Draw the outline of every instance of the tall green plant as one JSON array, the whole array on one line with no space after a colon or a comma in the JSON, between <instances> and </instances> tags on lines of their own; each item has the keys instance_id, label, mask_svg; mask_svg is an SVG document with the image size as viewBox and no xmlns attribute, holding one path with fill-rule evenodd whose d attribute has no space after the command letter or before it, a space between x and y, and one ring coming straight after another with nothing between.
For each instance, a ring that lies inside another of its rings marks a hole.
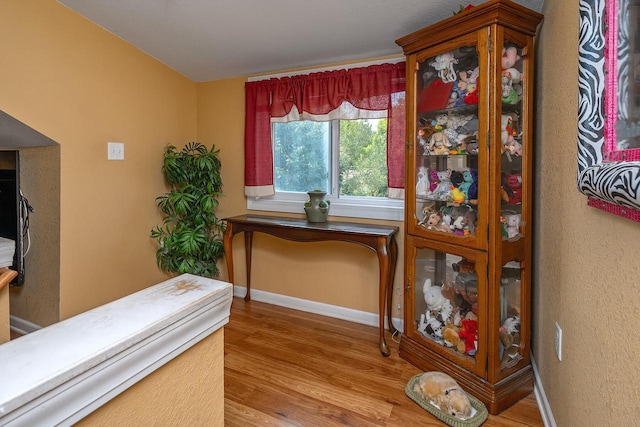
<instances>
[{"instance_id":1,"label":"tall green plant","mask_svg":"<svg viewBox=\"0 0 640 427\"><path fill-rule=\"evenodd\" d=\"M171 145L165 147L163 170L166 181L171 187L170 191L156 198L157 205L165 216L163 222L151 230L151 235L160 245L156 253L159 268L163 271L181 274L190 273L207 277L216 277L220 274L216 263L224 254L223 236L226 225L217 218L215 211L219 204L217 199L222 195L221 164L218 151L213 145L209 151L206 146L196 142L190 142L179 152Z\"/></svg>"}]
</instances>

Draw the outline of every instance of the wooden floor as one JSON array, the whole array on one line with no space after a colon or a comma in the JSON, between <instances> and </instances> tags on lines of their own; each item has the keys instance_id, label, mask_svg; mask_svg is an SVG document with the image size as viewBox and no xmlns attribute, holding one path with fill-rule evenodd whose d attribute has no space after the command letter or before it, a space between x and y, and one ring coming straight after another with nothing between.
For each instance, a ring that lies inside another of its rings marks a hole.
<instances>
[{"instance_id":1,"label":"wooden floor","mask_svg":"<svg viewBox=\"0 0 640 427\"><path fill-rule=\"evenodd\" d=\"M234 298L229 324L225 326L225 426L403 426L445 426L404 394L404 387L410 378L421 371L398 357L398 345L387 336L391 351L391 357L385 358L379 353L377 328L257 302L245 303L242 299ZM544 426L535 398L532 394L497 416L490 416L483 426L495 427Z\"/></svg>"}]
</instances>

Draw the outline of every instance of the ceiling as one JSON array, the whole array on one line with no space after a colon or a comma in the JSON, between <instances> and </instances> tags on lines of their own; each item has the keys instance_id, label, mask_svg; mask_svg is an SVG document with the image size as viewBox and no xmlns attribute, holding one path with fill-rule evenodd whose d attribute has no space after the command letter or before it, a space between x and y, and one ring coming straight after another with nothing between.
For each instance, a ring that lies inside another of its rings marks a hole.
<instances>
[{"instance_id":1,"label":"ceiling","mask_svg":"<svg viewBox=\"0 0 640 427\"><path fill-rule=\"evenodd\" d=\"M199 82L268 73L390 55L402 55L402 51L394 42L398 38L449 17L463 3L447 0L182 0L57 0L63 4L192 80ZM515 0L519 3L537 12L541 11L543 0ZM477 6L485 1L474 1Z\"/></svg>"}]
</instances>

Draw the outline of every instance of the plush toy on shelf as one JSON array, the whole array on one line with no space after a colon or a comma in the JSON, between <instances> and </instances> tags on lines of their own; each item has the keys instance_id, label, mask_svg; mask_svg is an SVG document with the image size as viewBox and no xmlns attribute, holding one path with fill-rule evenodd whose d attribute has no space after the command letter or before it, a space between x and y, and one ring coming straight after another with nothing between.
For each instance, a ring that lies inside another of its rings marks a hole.
<instances>
[{"instance_id":1,"label":"plush toy on shelf","mask_svg":"<svg viewBox=\"0 0 640 427\"><path fill-rule=\"evenodd\" d=\"M427 278L423 284L423 294L425 302L426 302L427 310L431 312L440 312L442 309L446 299L442 294L441 287L433 285L431 279Z\"/></svg>"},{"instance_id":2,"label":"plush toy on shelf","mask_svg":"<svg viewBox=\"0 0 640 427\"><path fill-rule=\"evenodd\" d=\"M460 204L464 202L466 198L465 194L458 188L457 188L453 185L452 184L450 188L451 190L451 199L453 203Z\"/></svg>"},{"instance_id":3,"label":"plush toy on shelf","mask_svg":"<svg viewBox=\"0 0 640 427\"><path fill-rule=\"evenodd\" d=\"M438 75L443 82L448 83L453 83L456 79L456 73L453 65L458 63L458 61L455 57L453 52L448 52L443 54L436 56L434 61L429 64L431 66L437 71L438 71Z\"/></svg>"},{"instance_id":4,"label":"plush toy on shelf","mask_svg":"<svg viewBox=\"0 0 640 427\"><path fill-rule=\"evenodd\" d=\"M502 198L505 204L518 204L522 202L522 178L520 174L515 174L502 174Z\"/></svg>"},{"instance_id":5,"label":"plush toy on shelf","mask_svg":"<svg viewBox=\"0 0 640 427\"><path fill-rule=\"evenodd\" d=\"M421 196L426 197L429 190L430 185L429 180L429 169L423 166L419 166L418 170L416 186L416 196Z\"/></svg>"},{"instance_id":6,"label":"plush toy on shelf","mask_svg":"<svg viewBox=\"0 0 640 427\"><path fill-rule=\"evenodd\" d=\"M443 171L438 171L438 184L432 193L431 196L437 200L446 201L450 199L452 182L451 181L451 170L448 169Z\"/></svg>"},{"instance_id":7,"label":"plush toy on shelf","mask_svg":"<svg viewBox=\"0 0 640 427\"><path fill-rule=\"evenodd\" d=\"M431 169L429 173L430 184L429 187L429 193L433 193L438 186L439 182L438 174L438 171L434 169Z\"/></svg>"},{"instance_id":8,"label":"plush toy on shelf","mask_svg":"<svg viewBox=\"0 0 640 427\"><path fill-rule=\"evenodd\" d=\"M520 337L520 316L512 316L505 319L505 320L502 326L499 330L500 341L502 346L501 351L502 358L500 362L506 363L518 357L519 353ZM444 329L443 331L443 338L444 336Z\"/></svg>"},{"instance_id":9,"label":"plush toy on shelf","mask_svg":"<svg viewBox=\"0 0 640 427\"><path fill-rule=\"evenodd\" d=\"M464 171L463 172L463 181L458 188L461 191L465 194L465 199L468 199L468 196L469 188L472 184L474 180L470 170L466 170Z\"/></svg>"},{"instance_id":10,"label":"plush toy on shelf","mask_svg":"<svg viewBox=\"0 0 640 427\"><path fill-rule=\"evenodd\" d=\"M444 225L442 222L442 218L439 213L435 212L431 212L428 216L424 222L424 224L428 230L438 231L450 233L452 232L448 225Z\"/></svg>"},{"instance_id":11,"label":"plush toy on shelf","mask_svg":"<svg viewBox=\"0 0 640 427\"><path fill-rule=\"evenodd\" d=\"M508 214L504 215L505 219L505 227L506 235L507 239L514 239L520 236L521 214L517 214Z\"/></svg>"},{"instance_id":12,"label":"plush toy on shelf","mask_svg":"<svg viewBox=\"0 0 640 427\"><path fill-rule=\"evenodd\" d=\"M512 135L507 136L507 142L503 146L503 152L507 153L507 155L511 156L513 155L522 156L523 152L523 148L521 143Z\"/></svg>"},{"instance_id":13,"label":"plush toy on shelf","mask_svg":"<svg viewBox=\"0 0 640 427\"><path fill-rule=\"evenodd\" d=\"M459 334L460 328L454 324L450 321L447 321L442 331L443 344L447 347L456 349L458 352L463 353L465 352L465 345L464 341L460 339Z\"/></svg>"},{"instance_id":14,"label":"plush toy on shelf","mask_svg":"<svg viewBox=\"0 0 640 427\"><path fill-rule=\"evenodd\" d=\"M502 53L501 68L504 70L511 68L513 68L517 61L521 59L520 55L518 54L518 50L515 46L510 46L502 49Z\"/></svg>"},{"instance_id":15,"label":"plush toy on shelf","mask_svg":"<svg viewBox=\"0 0 640 427\"><path fill-rule=\"evenodd\" d=\"M464 341L465 347L465 353L471 356L475 355L476 351L477 331L477 320L469 319L463 319L461 328L458 335Z\"/></svg>"},{"instance_id":16,"label":"plush toy on shelf","mask_svg":"<svg viewBox=\"0 0 640 427\"><path fill-rule=\"evenodd\" d=\"M449 154L452 145L444 131L440 131L434 133L429 140L428 146L428 150L430 154L435 155L442 155Z\"/></svg>"}]
</instances>

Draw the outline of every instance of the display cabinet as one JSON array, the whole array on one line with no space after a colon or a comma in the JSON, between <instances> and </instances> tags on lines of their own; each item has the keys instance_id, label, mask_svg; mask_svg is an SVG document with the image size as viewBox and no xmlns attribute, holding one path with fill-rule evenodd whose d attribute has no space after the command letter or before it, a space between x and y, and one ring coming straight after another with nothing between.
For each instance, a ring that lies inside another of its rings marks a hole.
<instances>
[{"instance_id":1,"label":"display cabinet","mask_svg":"<svg viewBox=\"0 0 640 427\"><path fill-rule=\"evenodd\" d=\"M453 376L465 390L484 402L491 413L497 413L533 391L533 376L530 361L530 343L532 191L534 35L543 16L508 0L495 0L463 11L450 18L397 40L407 57L407 143L406 156L404 333L400 343L400 356L424 370L438 370Z\"/></svg>"}]
</instances>

